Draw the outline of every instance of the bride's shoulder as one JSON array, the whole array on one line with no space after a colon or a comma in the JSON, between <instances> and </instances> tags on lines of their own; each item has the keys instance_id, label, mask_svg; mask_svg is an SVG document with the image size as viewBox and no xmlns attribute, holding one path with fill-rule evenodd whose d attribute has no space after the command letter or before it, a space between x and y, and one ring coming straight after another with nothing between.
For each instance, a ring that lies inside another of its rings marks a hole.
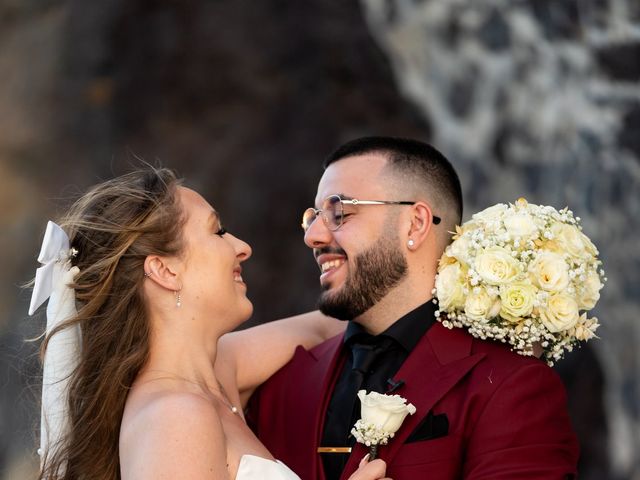
<instances>
[{"instance_id":1,"label":"bride's shoulder","mask_svg":"<svg viewBox=\"0 0 640 480\"><path fill-rule=\"evenodd\" d=\"M194 392L176 391L162 391L142 394L137 398L132 396L127 402L122 422L121 431L131 429L134 433L140 429L145 433L156 430L165 430L169 428L178 428L186 424L204 424L210 428L220 423L217 411L213 403L204 396Z\"/></svg>"},{"instance_id":2,"label":"bride's shoulder","mask_svg":"<svg viewBox=\"0 0 640 480\"><path fill-rule=\"evenodd\" d=\"M223 428L214 405L203 396L189 392L172 392L156 393L142 398L132 398L133 402L128 402L122 422L120 436L120 453L122 469L137 473L130 478L135 478L142 470L157 469L165 473L179 464L182 468L194 458L201 457L200 464L207 463L206 457L225 456L226 446Z\"/></svg>"}]
</instances>

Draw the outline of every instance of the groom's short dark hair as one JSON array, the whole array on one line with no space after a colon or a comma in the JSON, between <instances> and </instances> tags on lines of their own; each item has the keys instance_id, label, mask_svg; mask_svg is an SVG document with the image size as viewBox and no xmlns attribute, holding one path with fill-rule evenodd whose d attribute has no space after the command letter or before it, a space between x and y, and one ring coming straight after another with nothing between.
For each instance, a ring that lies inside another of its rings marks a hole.
<instances>
[{"instance_id":1,"label":"groom's short dark hair","mask_svg":"<svg viewBox=\"0 0 640 480\"><path fill-rule=\"evenodd\" d=\"M445 226L453 231L454 226L461 224L463 207L461 185L457 174L454 168L444 155L431 145L417 140L397 137L375 136L369 136L352 140L340 146L324 160L323 166L325 169L331 164L347 157L358 156L371 153L378 153L387 156L391 168L420 183L425 191L438 198L442 205L447 205L448 212L453 212L454 218L443 219Z\"/></svg>"}]
</instances>

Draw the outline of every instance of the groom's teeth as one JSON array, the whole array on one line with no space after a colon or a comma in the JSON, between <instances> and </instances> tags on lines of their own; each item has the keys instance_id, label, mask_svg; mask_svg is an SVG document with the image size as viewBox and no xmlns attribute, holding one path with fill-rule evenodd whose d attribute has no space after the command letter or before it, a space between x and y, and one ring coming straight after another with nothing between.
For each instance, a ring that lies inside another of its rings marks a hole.
<instances>
[{"instance_id":1,"label":"groom's teeth","mask_svg":"<svg viewBox=\"0 0 640 480\"><path fill-rule=\"evenodd\" d=\"M235 275L234 277L234 281L241 282L243 282L243 280L241 276L242 275Z\"/></svg>"},{"instance_id":2,"label":"groom's teeth","mask_svg":"<svg viewBox=\"0 0 640 480\"><path fill-rule=\"evenodd\" d=\"M325 262L321 265L321 269L322 273L324 273L333 268L337 268L344 263L344 260L334 260L326 262Z\"/></svg>"}]
</instances>

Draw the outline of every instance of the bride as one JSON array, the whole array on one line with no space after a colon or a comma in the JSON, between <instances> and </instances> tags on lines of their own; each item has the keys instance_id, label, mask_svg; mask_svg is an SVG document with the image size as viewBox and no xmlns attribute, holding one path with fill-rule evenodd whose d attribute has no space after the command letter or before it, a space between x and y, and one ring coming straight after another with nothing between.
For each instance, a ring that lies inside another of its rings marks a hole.
<instances>
[{"instance_id":1,"label":"bride","mask_svg":"<svg viewBox=\"0 0 640 480\"><path fill-rule=\"evenodd\" d=\"M81 343L64 391L65 427L43 452L40 479L120 479L295 479L299 478L269 453L244 422L243 409L253 390L290 359L297 344L308 348L342 332L343 323L312 313L229 334L253 313L242 277L242 263L251 256L250 246L224 230L219 214L198 193L182 186L169 169L148 169L131 173L93 187L72 206L62 223L70 249L63 271L78 309L65 322L47 332L43 346L45 365L58 336L75 329L80 332ZM385 477L385 462L363 460L351 480L379 479Z\"/></svg>"}]
</instances>

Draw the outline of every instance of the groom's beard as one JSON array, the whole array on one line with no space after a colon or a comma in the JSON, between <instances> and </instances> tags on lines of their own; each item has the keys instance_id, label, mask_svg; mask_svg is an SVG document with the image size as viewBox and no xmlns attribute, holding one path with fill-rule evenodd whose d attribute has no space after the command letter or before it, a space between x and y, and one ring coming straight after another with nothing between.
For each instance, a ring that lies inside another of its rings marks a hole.
<instances>
[{"instance_id":1,"label":"groom's beard","mask_svg":"<svg viewBox=\"0 0 640 480\"><path fill-rule=\"evenodd\" d=\"M354 265L350 270L343 286L335 293L329 292L330 285L326 286L319 299L319 309L325 315L344 320L350 320L356 318L368 310L379 301L406 276L408 268L407 262L397 245L397 235L384 234L372 247L354 257Z\"/></svg>"}]
</instances>

